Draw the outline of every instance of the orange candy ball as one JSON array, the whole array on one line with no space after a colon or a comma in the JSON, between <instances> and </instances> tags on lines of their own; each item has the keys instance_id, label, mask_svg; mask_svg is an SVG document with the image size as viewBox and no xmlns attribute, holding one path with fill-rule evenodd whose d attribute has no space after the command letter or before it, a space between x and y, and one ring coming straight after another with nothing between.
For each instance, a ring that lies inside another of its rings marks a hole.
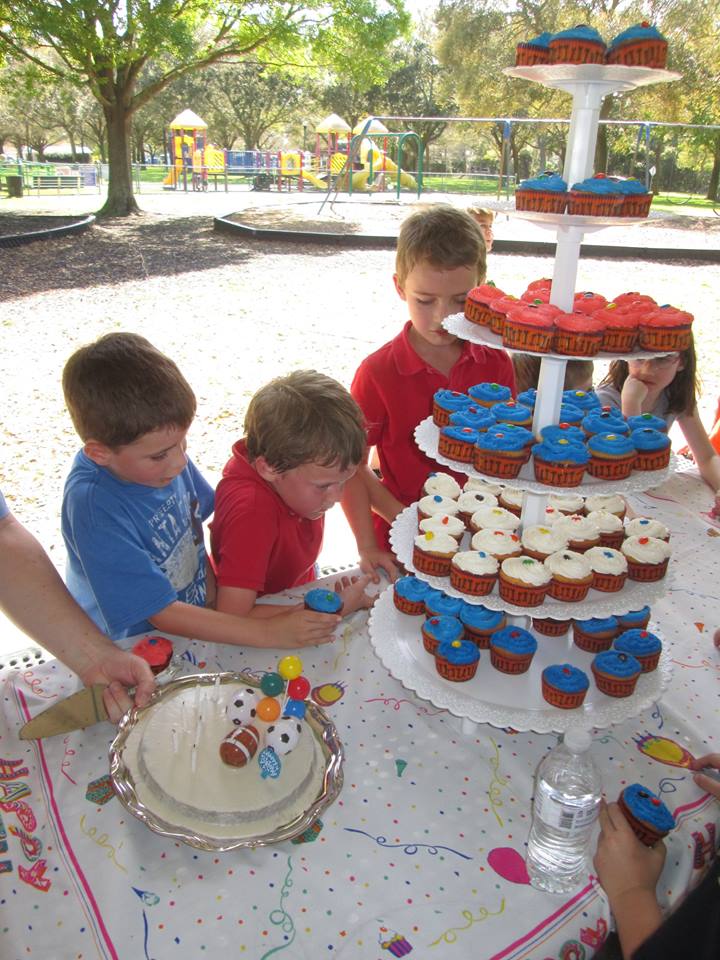
<instances>
[{"instance_id":1,"label":"orange candy ball","mask_svg":"<svg viewBox=\"0 0 720 960\"><path fill-rule=\"evenodd\" d=\"M277 699L273 697L266 697L259 701L256 708L257 716L262 720L266 722L272 722L280 716L281 707Z\"/></svg>"}]
</instances>

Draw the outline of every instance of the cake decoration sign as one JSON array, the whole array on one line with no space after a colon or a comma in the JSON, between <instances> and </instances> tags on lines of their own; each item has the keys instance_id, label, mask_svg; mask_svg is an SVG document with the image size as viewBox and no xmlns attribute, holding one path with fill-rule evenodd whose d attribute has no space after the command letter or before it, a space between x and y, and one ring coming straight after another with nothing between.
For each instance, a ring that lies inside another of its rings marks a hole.
<instances>
[{"instance_id":1,"label":"cake decoration sign","mask_svg":"<svg viewBox=\"0 0 720 960\"><path fill-rule=\"evenodd\" d=\"M269 777L275 779L279 777L281 770L281 760L273 748L269 747L265 747L260 753L258 759L262 778L265 779Z\"/></svg>"}]
</instances>

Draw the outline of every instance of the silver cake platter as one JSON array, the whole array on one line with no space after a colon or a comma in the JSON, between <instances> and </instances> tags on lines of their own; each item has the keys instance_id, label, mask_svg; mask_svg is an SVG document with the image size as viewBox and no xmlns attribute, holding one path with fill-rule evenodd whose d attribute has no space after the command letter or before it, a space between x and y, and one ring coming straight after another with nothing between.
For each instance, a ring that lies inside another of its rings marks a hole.
<instances>
[{"instance_id":1,"label":"silver cake platter","mask_svg":"<svg viewBox=\"0 0 720 960\"><path fill-rule=\"evenodd\" d=\"M219 684L239 683L259 687L263 672L244 671L240 672L203 673L184 676L158 687L150 702L143 708L134 707L120 722L117 733L110 747L110 773L114 788L120 800L129 812L156 833L206 851L224 852L240 848L254 848L295 838L310 828L325 808L337 799L343 785L344 750L334 725L323 710L311 701L307 701L305 719L319 743L325 762L325 768L321 790L315 799L302 814L270 831L261 834L230 837L226 833L213 835L210 823L207 832L198 832L186 825L163 818L153 807L152 803L138 797L138 787L128 766L125 755L129 736L157 705L176 694L179 689L200 686L214 687L219 677Z\"/></svg>"}]
</instances>

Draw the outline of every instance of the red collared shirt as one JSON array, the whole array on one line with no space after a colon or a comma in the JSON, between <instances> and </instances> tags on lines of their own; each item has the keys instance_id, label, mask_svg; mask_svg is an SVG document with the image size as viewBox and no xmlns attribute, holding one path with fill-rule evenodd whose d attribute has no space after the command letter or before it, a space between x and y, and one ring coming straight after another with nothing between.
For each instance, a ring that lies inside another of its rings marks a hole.
<instances>
[{"instance_id":1,"label":"red collared shirt","mask_svg":"<svg viewBox=\"0 0 720 960\"><path fill-rule=\"evenodd\" d=\"M363 412L367 427L368 446L376 446L384 483L397 499L408 505L416 500L429 473L440 469L437 462L427 457L416 445L413 434L418 423L432 414L434 392L442 388L463 392L480 382L496 382L510 387L515 393L515 380L511 360L504 351L492 349L465 341L461 355L447 377L432 367L416 353L407 336L411 325L409 320L399 335L364 360L356 372L350 391ZM376 519L376 533L388 526ZM454 474L460 482L467 478L461 474Z\"/></svg>"},{"instance_id":2,"label":"red collared shirt","mask_svg":"<svg viewBox=\"0 0 720 960\"><path fill-rule=\"evenodd\" d=\"M325 518L310 520L294 514L271 485L262 479L247 459L245 442L241 439L233 447L232 456L226 465L216 492L214 518L210 525L212 560L218 585L253 590L260 594L277 592L314 580L316 561L322 545Z\"/></svg>"}]
</instances>

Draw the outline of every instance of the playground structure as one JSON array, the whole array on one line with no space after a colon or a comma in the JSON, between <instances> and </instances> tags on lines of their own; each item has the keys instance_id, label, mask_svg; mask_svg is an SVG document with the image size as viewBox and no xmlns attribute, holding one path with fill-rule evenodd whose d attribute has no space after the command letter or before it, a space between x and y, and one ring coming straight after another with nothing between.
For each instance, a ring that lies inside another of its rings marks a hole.
<instances>
[{"instance_id":1,"label":"playground structure","mask_svg":"<svg viewBox=\"0 0 720 960\"><path fill-rule=\"evenodd\" d=\"M163 185L167 189L180 189L207 190L209 178L214 178L217 187L217 177L252 176L253 188L259 190L285 190L310 188L323 191L370 192L384 191L393 184L399 197L401 188L422 192L422 146L416 133L391 133L377 119L362 121L353 129L341 118L333 113L316 126L315 153L297 150L272 152L247 150L243 151L222 150L208 143L206 123L191 110L184 110L169 124L167 146L170 163ZM408 138L417 141L418 179L401 169L403 148ZM387 154L390 143L397 143L397 163ZM383 139L382 149L374 142L373 137Z\"/></svg>"}]
</instances>

